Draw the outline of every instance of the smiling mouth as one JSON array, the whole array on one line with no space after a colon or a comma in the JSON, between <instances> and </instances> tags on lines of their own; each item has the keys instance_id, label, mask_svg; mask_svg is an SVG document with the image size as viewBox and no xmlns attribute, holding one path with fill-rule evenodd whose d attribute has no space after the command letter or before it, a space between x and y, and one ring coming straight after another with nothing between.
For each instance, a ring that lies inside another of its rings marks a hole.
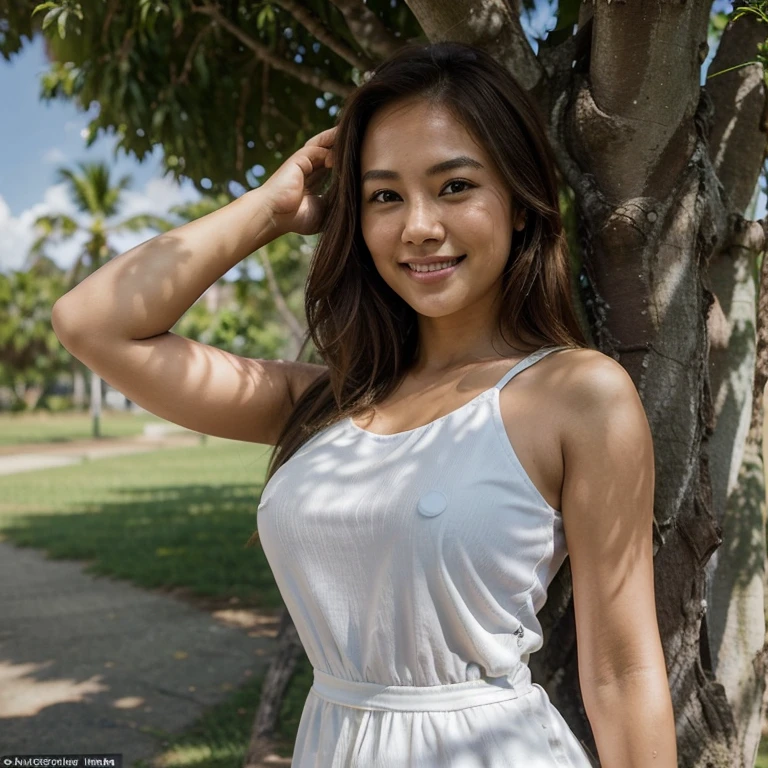
<instances>
[{"instance_id":1,"label":"smiling mouth","mask_svg":"<svg viewBox=\"0 0 768 768\"><path fill-rule=\"evenodd\" d=\"M459 257L442 262L425 265L420 265L408 263L402 265L414 272L423 273L439 271L452 267L464 260L466 258L466 254Z\"/></svg>"}]
</instances>

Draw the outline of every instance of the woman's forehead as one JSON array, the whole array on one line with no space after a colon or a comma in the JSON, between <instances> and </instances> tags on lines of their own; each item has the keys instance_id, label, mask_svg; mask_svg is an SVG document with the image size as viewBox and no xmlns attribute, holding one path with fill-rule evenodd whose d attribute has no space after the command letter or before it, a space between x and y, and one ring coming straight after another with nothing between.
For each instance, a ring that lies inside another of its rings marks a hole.
<instances>
[{"instance_id":1,"label":"woman's forehead","mask_svg":"<svg viewBox=\"0 0 768 768\"><path fill-rule=\"evenodd\" d=\"M414 163L425 169L435 164L462 155L476 158L484 166L488 160L485 151L464 126L448 108L442 105L419 100L390 105L381 109L373 116L364 135L361 148L361 170L363 174L373 169L393 169L397 166L407 166L412 170Z\"/></svg>"}]
</instances>

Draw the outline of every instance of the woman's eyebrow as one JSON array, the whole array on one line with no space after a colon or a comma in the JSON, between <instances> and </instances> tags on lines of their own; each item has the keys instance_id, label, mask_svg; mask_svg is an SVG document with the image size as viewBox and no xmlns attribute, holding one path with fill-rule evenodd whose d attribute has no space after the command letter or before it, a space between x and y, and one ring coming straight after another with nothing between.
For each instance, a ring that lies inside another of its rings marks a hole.
<instances>
[{"instance_id":1,"label":"woman's eyebrow","mask_svg":"<svg viewBox=\"0 0 768 768\"><path fill-rule=\"evenodd\" d=\"M485 166L472 158L467 156L461 156L438 163L427 169L426 175L430 177L460 168L467 167L475 169L481 169ZM400 175L396 172L391 170L368 170L362 177L361 183L371 180L392 180L399 179Z\"/></svg>"}]
</instances>

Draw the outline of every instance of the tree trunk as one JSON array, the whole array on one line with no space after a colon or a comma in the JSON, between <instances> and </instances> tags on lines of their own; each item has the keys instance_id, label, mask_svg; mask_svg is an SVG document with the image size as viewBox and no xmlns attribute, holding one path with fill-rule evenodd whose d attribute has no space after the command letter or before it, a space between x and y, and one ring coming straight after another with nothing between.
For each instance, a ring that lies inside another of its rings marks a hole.
<instances>
[{"instance_id":1,"label":"tree trunk","mask_svg":"<svg viewBox=\"0 0 768 768\"><path fill-rule=\"evenodd\" d=\"M92 419L92 436L95 438L101 438L102 394L101 378L95 372L91 372L90 385L90 412Z\"/></svg>"},{"instance_id":2,"label":"tree trunk","mask_svg":"<svg viewBox=\"0 0 768 768\"><path fill-rule=\"evenodd\" d=\"M84 410L86 405L85 378L82 365L78 361L74 360L73 369L73 406L78 410Z\"/></svg>"},{"instance_id":3,"label":"tree trunk","mask_svg":"<svg viewBox=\"0 0 768 768\"><path fill-rule=\"evenodd\" d=\"M278 634L278 645L264 680L249 746L243 768L260 768L264 759L271 753L272 737L278 718L285 690L298 661L304 651L297 632L288 612L284 607L282 614Z\"/></svg>"}]
</instances>

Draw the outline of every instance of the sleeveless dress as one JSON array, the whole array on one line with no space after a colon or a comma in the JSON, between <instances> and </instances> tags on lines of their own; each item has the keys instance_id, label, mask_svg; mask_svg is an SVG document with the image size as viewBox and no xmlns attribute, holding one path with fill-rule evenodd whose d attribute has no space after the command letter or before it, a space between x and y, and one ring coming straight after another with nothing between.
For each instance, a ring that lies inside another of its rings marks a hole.
<instances>
[{"instance_id":1,"label":"sleeveless dress","mask_svg":"<svg viewBox=\"0 0 768 768\"><path fill-rule=\"evenodd\" d=\"M499 392L513 377L559 347L549 345L521 360L495 385L456 410L425 425L392 435L374 435L347 418L313 435L270 479L263 491L256 516L260 540L277 584L314 671L314 681L302 711L291 765L300 768L589 768L594 764L541 686L532 683L528 660L544 643L536 615L546 600L548 586L567 555L561 513L548 504L526 474L508 439L499 407Z\"/></svg>"}]
</instances>

